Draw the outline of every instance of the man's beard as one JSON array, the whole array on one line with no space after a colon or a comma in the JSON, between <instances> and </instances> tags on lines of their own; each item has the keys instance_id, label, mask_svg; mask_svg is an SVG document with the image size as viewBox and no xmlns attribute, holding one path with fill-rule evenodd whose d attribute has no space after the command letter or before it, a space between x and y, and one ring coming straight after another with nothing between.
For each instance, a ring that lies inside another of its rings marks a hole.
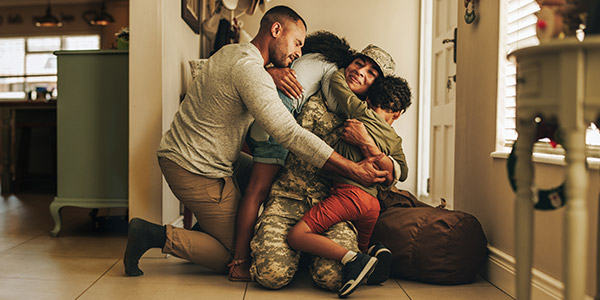
<instances>
[{"instance_id":1,"label":"man's beard","mask_svg":"<svg viewBox=\"0 0 600 300\"><path fill-rule=\"evenodd\" d=\"M280 57L276 57L272 62L274 66L279 67L288 67L290 64L287 63L287 58L290 56L283 56L283 55Z\"/></svg>"},{"instance_id":2,"label":"man's beard","mask_svg":"<svg viewBox=\"0 0 600 300\"><path fill-rule=\"evenodd\" d=\"M274 66L279 67L287 67L292 63L287 63L287 58L290 56L284 48L282 44L279 44L275 46L274 55L270 56L274 58L270 59Z\"/></svg>"}]
</instances>

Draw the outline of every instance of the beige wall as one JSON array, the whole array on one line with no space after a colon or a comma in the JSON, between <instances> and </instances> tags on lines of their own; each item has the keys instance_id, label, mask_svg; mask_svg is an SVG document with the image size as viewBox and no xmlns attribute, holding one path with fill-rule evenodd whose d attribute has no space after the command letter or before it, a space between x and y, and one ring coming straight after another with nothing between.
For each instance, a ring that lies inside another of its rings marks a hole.
<instances>
[{"instance_id":1,"label":"beige wall","mask_svg":"<svg viewBox=\"0 0 600 300\"><path fill-rule=\"evenodd\" d=\"M490 153L495 151L497 87L498 75L499 0L478 1L478 23L468 25L461 19L465 9L459 9L459 17L457 69L456 142L455 177L455 209L470 212L477 217L482 224L490 245L514 257L514 202L515 196L508 183L506 172L506 160L490 158ZM562 281L562 230L564 209L550 212L535 212L534 253L534 268ZM595 292L595 260L599 185L598 170L590 170L589 175L588 203L589 219L589 232L587 294L592 296ZM564 167L538 163L535 166L536 184L541 187L555 186L562 181Z\"/></svg>"},{"instance_id":2,"label":"beige wall","mask_svg":"<svg viewBox=\"0 0 600 300\"><path fill-rule=\"evenodd\" d=\"M130 217L140 216L155 222L168 223L179 217L179 204L163 181L160 169L157 164L156 151L163 132L167 130L172 118L178 107L180 94L184 93L190 82L188 60L199 57L199 39L184 22L180 16L180 3L169 0L130 0L130 21L131 33L130 38L130 156L129 167L130 171L129 186Z\"/></svg>"},{"instance_id":3,"label":"beige wall","mask_svg":"<svg viewBox=\"0 0 600 300\"><path fill-rule=\"evenodd\" d=\"M406 78L412 90L414 96L412 105L404 116L394 123L394 127L399 135L403 137L403 145L410 171L407 181L398 186L416 194L417 162L417 145L418 83L419 41L419 1L406 1L384 0L367 2L356 0L330 0L326 1L314 0L297 1L289 0L272 0L267 5L267 9L277 5L287 5L297 11L306 21L309 33L319 30L327 30L347 39L353 48L360 50L371 43L378 45L390 53L397 63L396 74ZM263 12L258 9L254 16L242 16L244 23L244 28L252 37L256 34Z\"/></svg>"}]
</instances>

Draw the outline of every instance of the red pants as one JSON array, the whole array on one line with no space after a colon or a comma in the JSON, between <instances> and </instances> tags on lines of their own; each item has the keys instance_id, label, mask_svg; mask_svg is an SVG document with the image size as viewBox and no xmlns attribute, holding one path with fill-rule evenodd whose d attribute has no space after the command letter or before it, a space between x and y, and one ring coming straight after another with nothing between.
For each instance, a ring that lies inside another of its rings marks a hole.
<instances>
[{"instance_id":1,"label":"red pants","mask_svg":"<svg viewBox=\"0 0 600 300\"><path fill-rule=\"evenodd\" d=\"M360 250L366 253L374 227L380 212L380 207L378 199L369 194L360 188L352 185L338 183L331 190L331 195L311 208L304 216L301 220L305 221L313 233L322 233L335 224L342 221L352 221L358 231L358 245Z\"/></svg>"}]
</instances>

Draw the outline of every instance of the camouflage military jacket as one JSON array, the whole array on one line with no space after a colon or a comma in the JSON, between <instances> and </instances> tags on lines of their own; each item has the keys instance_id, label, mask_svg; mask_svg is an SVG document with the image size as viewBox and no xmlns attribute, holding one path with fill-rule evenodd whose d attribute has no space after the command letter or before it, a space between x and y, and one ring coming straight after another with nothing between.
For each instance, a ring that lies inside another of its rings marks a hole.
<instances>
[{"instance_id":1,"label":"camouflage military jacket","mask_svg":"<svg viewBox=\"0 0 600 300\"><path fill-rule=\"evenodd\" d=\"M276 197L282 197L302 201L307 201L310 207L329 196L330 181L319 174L319 170L290 152L287 158L285 166L281 169L278 177L273 184L269 198ZM304 105L301 112L297 118L298 123L304 128L312 132L326 142L327 144L332 145L340 138L344 121L334 113L327 110L324 100L324 95L320 92L309 98Z\"/></svg>"}]
</instances>

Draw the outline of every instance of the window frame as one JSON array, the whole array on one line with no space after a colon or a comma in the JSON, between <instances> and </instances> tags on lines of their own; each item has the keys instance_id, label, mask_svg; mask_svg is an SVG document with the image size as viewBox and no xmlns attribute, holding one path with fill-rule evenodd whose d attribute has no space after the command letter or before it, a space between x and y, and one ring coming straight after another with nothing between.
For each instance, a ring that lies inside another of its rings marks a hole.
<instances>
[{"instance_id":1,"label":"window frame","mask_svg":"<svg viewBox=\"0 0 600 300\"><path fill-rule=\"evenodd\" d=\"M521 4L521 8L536 2L535 0L510 0L501 2L499 21L499 43L498 86L496 140L496 151L491 154L492 157L501 158L506 158L516 140L509 138L507 132L513 130L516 138L516 128L515 124L516 120L514 115L508 113L510 108L515 109L515 106L506 105L510 98L516 97L516 84L509 83L515 81L516 73L516 66L509 70L511 63L507 58L508 53L523 47L518 45L513 49L509 49L509 34L520 30L526 27L518 27L516 31L509 32L509 7L511 3L518 2L528 3L524 5ZM533 152L535 161L556 164L563 164L565 152L562 146L553 147L548 139L541 139L534 144ZM600 145L586 144L586 155L588 158L588 165L594 168L600 168ZM510 119L512 119L512 127L506 126ZM529 37L516 40L521 41ZM520 20L527 16L521 16ZM514 89L509 92L509 88Z\"/></svg>"},{"instance_id":2,"label":"window frame","mask_svg":"<svg viewBox=\"0 0 600 300\"><path fill-rule=\"evenodd\" d=\"M89 50L99 50L101 46L101 35L97 33L82 33L80 34L67 34L45 35L16 36L10 37L2 37L9 39L24 39L24 45L23 74L13 75L0 75L0 79L8 79L13 78L18 79L22 79L22 86L23 96L18 98L0 97L0 100L23 100L28 99L28 90L27 86L31 83L27 81L27 78L50 77L54 77L55 86L57 81L57 73L37 74L28 74L27 65L27 56L33 54L52 54L56 51L61 50L65 50L66 39L72 37L96 37L98 40L98 48ZM60 42L59 49L53 50L48 50L30 51L28 46L29 40L33 38L59 38Z\"/></svg>"}]
</instances>

